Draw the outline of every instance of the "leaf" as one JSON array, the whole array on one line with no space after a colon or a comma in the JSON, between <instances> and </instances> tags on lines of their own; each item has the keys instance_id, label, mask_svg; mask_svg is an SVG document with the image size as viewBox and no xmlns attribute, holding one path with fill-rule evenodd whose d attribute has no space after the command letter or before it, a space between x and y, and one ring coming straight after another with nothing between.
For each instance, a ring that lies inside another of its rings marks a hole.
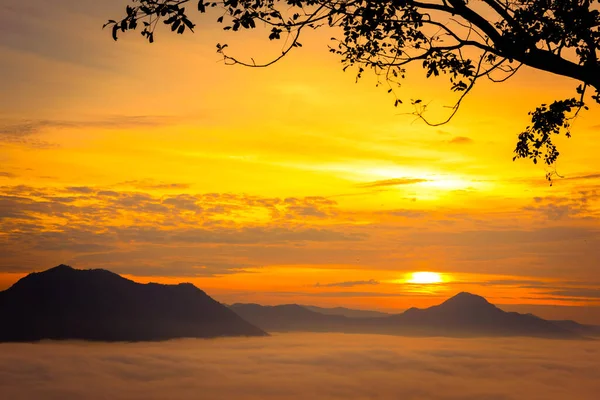
<instances>
[{"instance_id":1,"label":"leaf","mask_svg":"<svg viewBox=\"0 0 600 400\"><path fill-rule=\"evenodd\" d=\"M103 29L107 26L111 24L116 24L116 21L114 20L108 20L104 25L103 23L102 29Z\"/></svg>"},{"instance_id":2,"label":"leaf","mask_svg":"<svg viewBox=\"0 0 600 400\"><path fill-rule=\"evenodd\" d=\"M184 17L183 22L193 33L193 29L195 26L189 19L185 18Z\"/></svg>"}]
</instances>

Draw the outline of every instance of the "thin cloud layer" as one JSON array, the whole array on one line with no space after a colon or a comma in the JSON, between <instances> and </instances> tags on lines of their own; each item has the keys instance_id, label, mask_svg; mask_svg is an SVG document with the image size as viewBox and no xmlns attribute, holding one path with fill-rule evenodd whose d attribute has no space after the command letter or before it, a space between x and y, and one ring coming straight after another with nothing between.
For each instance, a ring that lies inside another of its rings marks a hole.
<instances>
[{"instance_id":1,"label":"thin cloud layer","mask_svg":"<svg viewBox=\"0 0 600 400\"><path fill-rule=\"evenodd\" d=\"M458 136L448 141L448 143L453 144L468 144L473 143L473 139L472 139L468 137L460 136Z\"/></svg>"},{"instance_id":2,"label":"thin cloud layer","mask_svg":"<svg viewBox=\"0 0 600 400\"><path fill-rule=\"evenodd\" d=\"M378 285L380 282L374 279L368 279L370 280L360 281L348 281L344 282L322 283L324 284L319 283L315 284L315 287L325 287L323 288L332 287L339 287L344 288L349 287L369 285Z\"/></svg>"},{"instance_id":3,"label":"thin cloud layer","mask_svg":"<svg viewBox=\"0 0 600 400\"><path fill-rule=\"evenodd\" d=\"M413 178L394 178L396 179L378 180L380 181L369 182L358 185L358 187L363 188L375 188L391 186L410 185L429 181L425 179Z\"/></svg>"},{"instance_id":4,"label":"thin cloud layer","mask_svg":"<svg viewBox=\"0 0 600 400\"><path fill-rule=\"evenodd\" d=\"M596 341L562 341L519 339L468 340L452 339L424 339L363 335L323 334L288 334L256 339L182 340L158 343L116 344L62 343L48 342L36 344L0 344L0 385L3 397L13 400L40 398L49 399L171 399L303 400L307 399L348 400L368 399L439 400L561 400L566 399L595 400L600 389L600 347Z\"/></svg>"}]
</instances>

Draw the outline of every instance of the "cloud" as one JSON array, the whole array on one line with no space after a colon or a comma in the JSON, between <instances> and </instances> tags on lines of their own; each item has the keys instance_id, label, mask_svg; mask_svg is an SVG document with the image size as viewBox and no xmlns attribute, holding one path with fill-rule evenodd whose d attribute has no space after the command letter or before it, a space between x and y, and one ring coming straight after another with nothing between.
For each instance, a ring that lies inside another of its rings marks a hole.
<instances>
[{"instance_id":1,"label":"cloud","mask_svg":"<svg viewBox=\"0 0 600 400\"><path fill-rule=\"evenodd\" d=\"M118 129L158 127L173 123L173 119L169 117L157 116L128 116L118 115L116 116L107 116L94 120L60 120L40 119L16 120L0 119L0 143L6 143L19 144L35 148L44 149L57 147L57 144L38 139L36 135L52 129L76 129L80 130L89 129Z\"/></svg>"},{"instance_id":2,"label":"cloud","mask_svg":"<svg viewBox=\"0 0 600 400\"><path fill-rule=\"evenodd\" d=\"M540 206L527 206L523 208L523 210L536 212L544 215L547 219L556 221L575 216L581 213L582 211L581 209L568 204L561 205L551 204L545 204Z\"/></svg>"},{"instance_id":3,"label":"cloud","mask_svg":"<svg viewBox=\"0 0 600 400\"><path fill-rule=\"evenodd\" d=\"M377 181L369 182L357 185L358 187L363 188L373 188L390 186L407 185L415 184L429 181L425 179L415 178L397 178L395 179L381 180Z\"/></svg>"},{"instance_id":4,"label":"cloud","mask_svg":"<svg viewBox=\"0 0 600 400\"><path fill-rule=\"evenodd\" d=\"M116 186L129 186L133 187L137 189L146 190L183 190L191 188L189 184L181 183L171 183L159 182L136 180L131 181L126 181L119 184Z\"/></svg>"},{"instance_id":5,"label":"cloud","mask_svg":"<svg viewBox=\"0 0 600 400\"><path fill-rule=\"evenodd\" d=\"M596 249L600 244L600 233L596 220L579 218L577 224L539 218L526 227L516 222L525 213L467 213L460 209L410 209L355 210L340 206L334 199L318 196L276 197L231 193L197 193L174 190L154 192L121 187L117 185L52 187L20 185L0 185L0 230L3 234L0 243L0 272L28 271L68 262L80 268L104 268L137 275L187 276L228 274L232 271L269 266L310 266L317 269L346 267L359 270L396 270L415 262L437 265L443 263L446 271L454 273L477 272L504 276L521 275L526 267L531 280L572 276L580 280L587 276L593 277L600 257ZM531 200L530 206L539 207L549 204L585 207L588 201L592 207L593 190L569 197L562 192L555 196ZM328 280L315 275L307 284ZM360 275L358 279L373 278L385 280L379 276ZM536 295L543 289L538 287L528 291Z\"/></svg>"},{"instance_id":6,"label":"cloud","mask_svg":"<svg viewBox=\"0 0 600 400\"><path fill-rule=\"evenodd\" d=\"M115 116L106 116L99 119L91 120L58 120L42 119L36 120L32 119L26 120L0 120L0 137L25 136L35 134L47 129L81 129L90 128L119 129L137 127L151 127L162 126L172 121L172 118L161 116L138 116L117 115Z\"/></svg>"},{"instance_id":7,"label":"cloud","mask_svg":"<svg viewBox=\"0 0 600 400\"><path fill-rule=\"evenodd\" d=\"M555 221L572 218L581 217L586 217L589 212L589 202L598 196L596 191L580 191L572 192L569 196L561 196L533 197L533 204L523 207L523 210L526 211L540 214L549 220Z\"/></svg>"},{"instance_id":8,"label":"cloud","mask_svg":"<svg viewBox=\"0 0 600 400\"><path fill-rule=\"evenodd\" d=\"M453 232L417 232L412 235L411 239L412 243L430 246L440 245L451 246L467 246L475 249L480 246L496 246L512 244L529 245L562 242L585 241L596 242L600 243L600 230L594 227L576 226L554 226L550 227L543 227L538 229L524 230L517 229L499 230L484 229Z\"/></svg>"},{"instance_id":9,"label":"cloud","mask_svg":"<svg viewBox=\"0 0 600 400\"><path fill-rule=\"evenodd\" d=\"M15 178L16 176L15 174L8 172L6 172L0 171L0 177L11 178Z\"/></svg>"},{"instance_id":10,"label":"cloud","mask_svg":"<svg viewBox=\"0 0 600 400\"><path fill-rule=\"evenodd\" d=\"M216 258L212 257L202 257L206 260L204 262L200 256L195 260L167 259L163 259L158 263L151 263L146 260L142 251L138 251L140 261L134 265L127 263L123 263L110 270L116 273L126 275L150 277L166 277L171 276L191 278L196 277L219 276L236 273L249 273L248 267L253 267L252 265L241 263L235 263L220 261ZM118 254L111 259L118 261L132 256L132 252L123 257L123 254ZM111 253L104 253L110 260ZM85 255L82 259L86 259Z\"/></svg>"},{"instance_id":11,"label":"cloud","mask_svg":"<svg viewBox=\"0 0 600 400\"><path fill-rule=\"evenodd\" d=\"M329 229L309 228L295 228L258 226L256 227L224 228L217 227L208 229L199 228L164 230L157 227L140 228L136 227L118 228L113 228L114 233L123 240L151 243L206 243L237 244L269 244L296 241L357 241L365 239L365 235L334 231Z\"/></svg>"},{"instance_id":12,"label":"cloud","mask_svg":"<svg viewBox=\"0 0 600 400\"><path fill-rule=\"evenodd\" d=\"M565 289L554 291L548 293L549 295L570 297L577 298L589 298L600 299L600 289L588 288L569 288Z\"/></svg>"},{"instance_id":13,"label":"cloud","mask_svg":"<svg viewBox=\"0 0 600 400\"><path fill-rule=\"evenodd\" d=\"M378 285L380 282L374 279L369 279L371 280L361 281L357 281L337 282L324 284L318 283L315 284L315 287L350 287L366 285Z\"/></svg>"},{"instance_id":14,"label":"cloud","mask_svg":"<svg viewBox=\"0 0 600 400\"><path fill-rule=\"evenodd\" d=\"M162 202L162 204L174 207L181 210L193 211L198 212L202 211L202 207L198 206L198 199L194 196L186 194L178 195L164 199Z\"/></svg>"},{"instance_id":15,"label":"cloud","mask_svg":"<svg viewBox=\"0 0 600 400\"><path fill-rule=\"evenodd\" d=\"M278 296L293 297L306 297L339 298L358 298L362 297L369 298L379 298L402 297L418 297L419 295L412 292L388 292L344 291L325 291L323 292L282 292L272 293Z\"/></svg>"},{"instance_id":16,"label":"cloud","mask_svg":"<svg viewBox=\"0 0 600 400\"><path fill-rule=\"evenodd\" d=\"M246 219L248 214L260 215L263 222L269 222L272 226L275 221L289 223L294 220L321 219L328 218L337 214L337 203L331 199L315 196L296 198L274 198L225 193L192 194L188 193L159 195L138 191L125 191L112 188L103 188L84 186L67 187L63 189L45 188L38 188L21 185L0 187L0 195L8 204L4 208L12 214L17 213L25 218L56 217L67 218L72 221L74 216L86 216L86 220L95 219L115 219L115 224L123 212L135 213L137 217L143 219L151 215L154 220L161 219L169 220L162 222L171 224L184 223L196 226L209 223L213 218L224 224L223 218L235 218ZM183 184L159 183L151 188L180 188ZM78 199L86 203L72 204ZM196 217L190 216L189 211L196 212ZM110 225L110 221L103 221Z\"/></svg>"},{"instance_id":17,"label":"cloud","mask_svg":"<svg viewBox=\"0 0 600 400\"><path fill-rule=\"evenodd\" d=\"M501 279L497 280L490 280L485 282L485 284L502 286L503 285L511 285L509 286L518 285L528 285L536 287L542 287L548 285L548 283L543 281L523 279Z\"/></svg>"},{"instance_id":18,"label":"cloud","mask_svg":"<svg viewBox=\"0 0 600 400\"><path fill-rule=\"evenodd\" d=\"M395 216L407 218L421 218L425 217L429 214L427 211L421 210L416 210L403 209L399 210L395 210L382 212L382 213Z\"/></svg>"},{"instance_id":19,"label":"cloud","mask_svg":"<svg viewBox=\"0 0 600 400\"><path fill-rule=\"evenodd\" d=\"M0 344L0 384L3 396L9 399L106 399L156 400L170 398L182 400L197 399L200 393L203 399L274 400L303 400L414 399L443 400L513 400L530 399L561 400L565 399L596 400L600 375L597 343L589 341L580 342L522 339L475 339L407 338L379 335L307 334L282 334L264 338L229 338L210 340L179 340L157 343L108 344L76 342L25 344Z\"/></svg>"},{"instance_id":20,"label":"cloud","mask_svg":"<svg viewBox=\"0 0 600 400\"><path fill-rule=\"evenodd\" d=\"M304 262L306 257L296 255L296 249L326 243L329 255L337 253L336 244L341 247L344 242L361 242L368 238L367 234L348 225L327 220L338 212L336 201L321 197L302 197L278 198L226 193L191 194L187 193L154 194L137 191L120 191L111 187L73 186L62 188L20 186L0 186L0 229L4 234L0 243L0 271L7 272L28 271L39 268L49 260L54 264L70 262L80 267L98 267L145 276L151 275L174 276L209 276L242 271L246 266L261 266L259 260L275 256L280 264ZM225 257L213 257L218 252L232 254ZM310 256L324 258L317 250ZM350 257L353 253L345 248L346 257ZM233 254L241 252L248 253L238 257Z\"/></svg>"},{"instance_id":21,"label":"cloud","mask_svg":"<svg viewBox=\"0 0 600 400\"><path fill-rule=\"evenodd\" d=\"M526 285L533 288L542 288L547 287L550 283L538 280L524 279L491 279L493 280L479 281L459 281L449 283L453 286L458 285L468 285L491 286L519 286Z\"/></svg>"},{"instance_id":22,"label":"cloud","mask_svg":"<svg viewBox=\"0 0 600 400\"><path fill-rule=\"evenodd\" d=\"M578 175L580 176L567 177L561 179L568 180L590 180L600 179L600 174L596 173L597 174Z\"/></svg>"},{"instance_id":23,"label":"cloud","mask_svg":"<svg viewBox=\"0 0 600 400\"><path fill-rule=\"evenodd\" d=\"M90 194L95 192L96 191L92 188L84 186L80 186L82 187L67 187L66 190L70 192L72 192L84 194Z\"/></svg>"},{"instance_id":24,"label":"cloud","mask_svg":"<svg viewBox=\"0 0 600 400\"><path fill-rule=\"evenodd\" d=\"M524 301L531 300L552 302L552 303L568 301L569 302L579 302L583 304L589 303L589 299L585 298L571 297L549 296L525 296L521 298ZM569 317L569 319L573 319L573 317ZM586 308L584 304L583 308Z\"/></svg>"},{"instance_id":25,"label":"cloud","mask_svg":"<svg viewBox=\"0 0 600 400\"><path fill-rule=\"evenodd\" d=\"M120 196L119 192L110 190L102 190L95 193L99 196L118 197Z\"/></svg>"},{"instance_id":26,"label":"cloud","mask_svg":"<svg viewBox=\"0 0 600 400\"><path fill-rule=\"evenodd\" d=\"M461 136L457 136L448 141L448 143L453 144L469 144L474 142L474 140L468 137Z\"/></svg>"}]
</instances>

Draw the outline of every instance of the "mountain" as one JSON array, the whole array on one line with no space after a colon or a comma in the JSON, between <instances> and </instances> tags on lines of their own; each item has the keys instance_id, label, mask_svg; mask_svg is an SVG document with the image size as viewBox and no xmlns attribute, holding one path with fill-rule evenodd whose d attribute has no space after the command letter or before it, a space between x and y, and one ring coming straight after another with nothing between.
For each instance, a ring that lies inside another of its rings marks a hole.
<instances>
[{"instance_id":1,"label":"mountain","mask_svg":"<svg viewBox=\"0 0 600 400\"><path fill-rule=\"evenodd\" d=\"M351 318L364 318L387 317L393 314L383 312L368 310L352 309L343 307L325 308L314 306L307 305L303 305L302 307L321 314L330 315L339 315Z\"/></svg>"},{"instance_id":2,"label":"mountain","mask_svg":"<svg viewBox=\"0 0 600 400\"><path fill-rule=\"evenodd\" d=\"M529 314L521 314L514 312L506 312L490 303L483 297L468 293L462 292L439 305L424 309L411 308L403 313L389 318L390 322L402 327L407 332L417 334L427 334L434 333L438 336L526 336L566 338L579 336L577 333L556 325L551 322Z\"/></svg>"},{"instance_id":3,"label":"mountain","mask_svg":"<svg viewBox=\"0 0 600 400\"><path fill-rule=\"evenodd\" d=\"M190 337L204 338L224 336L262 336L266 333L245 320L191 284L167 285L153 283L140 284L105 270L79 270L63 265L38 273L33 273L23 278L8 289L0 293L0 341L35 341L43 339L75 339L109 341L140 341Z\"/></svg>"},{"instance_id":4,"label":"mountain","mask_svg":"<svg viewBox=\"0 0 600 400\"><path fill-rule=\"evenodd\" d=\"M349 328L354 320L343 316L335 315L327 315L312 311L302 306L295 304L291 304L272 306L264 306L256 304L247 304L237 303L230 306L231 309L243 318L249 321L267 331L279 332L298 331L311 331L315 332L336 331L342 331Z\"/></svg>"},{"instance_id":5,"label":"mountain","mask_svg":"<svg viewBox=\"0 0 600 400\"><path fill-rule=\"evenodd\" d=\"M600 326L592 325L581 324L571 320L551 320L552 323L570 331L578 333L582 335L591 336L600 336Z\"/></svg>"},{"instance_id":6,"label":"mountain","mask_svg":"<svg viewBox=\"0 0 600 400\"><path fill-rule=\"evenodd\" d=\"M416 336L439 336L462 337L485 336L524 336L562 338L581 338L582 332L573 331L564 326L530 315L503 311L490 303L483 297L463 292L438 305L424 309L412 308L401 314L367 318L352 318L341 315L325 315L298 305L264 306L253 304L235 304L230 307L245 319L267 331L325 331L355 333L377 333Z\"/></svg>"}]
</instances>

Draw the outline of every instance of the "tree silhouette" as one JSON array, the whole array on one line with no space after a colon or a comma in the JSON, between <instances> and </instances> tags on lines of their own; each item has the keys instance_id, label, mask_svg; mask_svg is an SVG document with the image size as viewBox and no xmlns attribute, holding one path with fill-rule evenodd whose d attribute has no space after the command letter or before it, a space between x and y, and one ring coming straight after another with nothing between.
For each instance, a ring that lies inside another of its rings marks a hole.
<instances>
[{"instance_id":1,"label":"tree silhouette","mask_svg":"<svg viewBox=\"0 0 600 400\"><path fill-rule=\"evenodd\" d=\"M285 40L280 56L265 63L240 60L226 53L227 44L217 44L217 50L228 64L240 64L252 67L266 67L285 57L292 50L302 46L300 41L302 30L335 27L339 37L334 38L330 51L341 57L345 69L355 66L358 80L366 70L372 70L395 97L395 106L403 103L394 90L405 76L407 64L418 63L425 69L427 77L444 75L448 77L451 90L458 93L458 99L447 118L438 122L429 121L425 116L426 106L421 100L412 100L415 115L431 125L440 125L448 122L457 112L463 99L481 78L500 83L510 78L524 66L574 79L574 97L542 105L530 113L531 123L518 137L514 158L531 158L535 164L540 160L552 166L560 155L552 139L554 135L565 134L570 138L570 123L590 100L600 103L600 0L288 0L245 0L201 1L193 0L198 12L205 13L214 8L216 21L224 25L223 30L241 31L253 29L260 25L266 27L269 40ZM119 33L142 26L141 33L149 42L153 42L156 29L161 22L179 34L194 30L195 25L189 18L184 5L192 0L130 0L125 17L119 21L111 20L104 25L112 28L112 36L116 41ZM549 172L546 177L550 180L555 172Z\"/></svg>"}]
</instances>

